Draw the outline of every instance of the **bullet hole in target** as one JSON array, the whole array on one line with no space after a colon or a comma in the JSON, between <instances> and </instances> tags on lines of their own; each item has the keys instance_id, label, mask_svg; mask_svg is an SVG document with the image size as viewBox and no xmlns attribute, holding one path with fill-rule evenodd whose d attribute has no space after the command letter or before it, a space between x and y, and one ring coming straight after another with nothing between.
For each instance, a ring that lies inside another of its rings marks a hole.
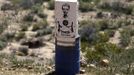
<instances>
[{"instance_id":1,"label":"bullet hole in target","mask_svg":"<svg viewBox=\"0 0 134 75\"><path fill-rule=\"evenodd\" d=\"M69 24L68 20L63 20L63 25L67 26Z\"/></svg>"}]
</instances>

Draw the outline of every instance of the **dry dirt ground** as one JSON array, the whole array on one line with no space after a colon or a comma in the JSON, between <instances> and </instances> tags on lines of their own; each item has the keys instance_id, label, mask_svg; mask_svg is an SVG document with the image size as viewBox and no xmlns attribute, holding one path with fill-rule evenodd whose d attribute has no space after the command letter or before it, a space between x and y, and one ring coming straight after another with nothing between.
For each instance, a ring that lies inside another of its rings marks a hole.
<instances>
[{"instance_id":1,"label":"dry dirt ground","mask_svg":"<svg viewBox=\"0 0 134 75\"><path fill-rule=\"evenodd\" d=\"M52 41L44 41L45 45L45 46L35 49L30 49L29 52L32 53L38 54L38 57L43 59L48 59L50 60L54 58L54 46L55 48L54 44L54 40L50 40ZM16 30L16 32L19 28L17 25L19 24L14 22L13 21L19 20L17 21L21 20L21 18L29 11L19 11L19 14L15 16L10 16L12 17L12 21L11 20L9 27L3 32L10 32ZM0 71L0 75L39 75L44 75L44 73L42 74L38 73L38 74L35 72L35 73L27 71L27 70L10 71L3 70L1 67ZM44 8L44 13L47 13L48 16L47 21L51 24L49 25L54 26L53 11L45 9ZM1 53L5 52L3 53L8 53L12 52L10 50L11 47L17 47L21 46L18 44L20 42L11 42L13 43L9 43L7 47L2 51L1 52ZM0 11L0 17L3 18L3 17L8 16L8 17L13 14L14 14L14 11L8 11L6 12ZM8 1L5 0L0 0L0 8L2 4ZM48 35L43 37L45 38L43 39L48 39L52 37L52 35ZM25 32L28 34L31 32L29 31ZM48 62L47 60L45 61Z\"/></svg>"}]
</instances>

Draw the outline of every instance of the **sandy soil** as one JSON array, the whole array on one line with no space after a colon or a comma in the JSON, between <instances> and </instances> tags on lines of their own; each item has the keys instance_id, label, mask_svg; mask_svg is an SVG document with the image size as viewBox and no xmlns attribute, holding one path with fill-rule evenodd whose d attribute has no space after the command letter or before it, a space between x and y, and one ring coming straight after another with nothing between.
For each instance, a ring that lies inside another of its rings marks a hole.
<instances>
[{"instance_id":1,"label":"sandy soil","mask_svg":"<svg viewBox=\"0 0 134 75\"><path fill-rule=\"evenodd\" d=\"M114 37L110 38L110 41L108 41L114 44L117 44L117 46L120 42L120 36L121 36L119 31L116 31Z\"/></svg>"}]
</instances>

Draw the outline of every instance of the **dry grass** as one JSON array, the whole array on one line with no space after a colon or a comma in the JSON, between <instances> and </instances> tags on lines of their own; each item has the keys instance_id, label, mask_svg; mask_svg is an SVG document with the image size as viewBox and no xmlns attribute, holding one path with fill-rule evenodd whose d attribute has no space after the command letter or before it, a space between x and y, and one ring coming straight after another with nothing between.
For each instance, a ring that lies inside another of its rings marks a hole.
<instances>
[{"instance_id":1,"label":"dry grass","mask_svg":"<svg viewBox=\"0 0 134 75\"><path fill-rule=\"evenodd\" d=\"M21 70L15 71L1 71L0 69L0 75L42 75L44 74L34 72L24 71L19 71Z\"/></svg>"}]
</instances>

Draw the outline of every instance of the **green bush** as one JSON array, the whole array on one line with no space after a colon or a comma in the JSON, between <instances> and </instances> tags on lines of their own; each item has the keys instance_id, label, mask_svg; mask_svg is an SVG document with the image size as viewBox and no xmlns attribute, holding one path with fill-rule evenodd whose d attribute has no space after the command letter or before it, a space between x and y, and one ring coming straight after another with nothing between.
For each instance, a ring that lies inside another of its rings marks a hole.
<instances>
[{"instance_id":1,"label":"green bush","mask_svg":"<svg viewBox=\"0 0 134 75\"><path fill-rule=\"evenodd\" d=\"M99 43L95 45L95 50L96 50L100 53L105 56L109 56L111 54L117 54L121 53L122 49L116 45L111 43Z\"/></svg>"},{"instance_id":2,"label":"green bush","mask_svg":"<svg viewBox=\"0 0 134 75\"><path fill-rule=\"evenodd\" d=\"M28 14L25 16L24 15L23 21L31 22L35 19L32 18L34 18L34 14L30 13Z\"/></svg>"},{"instance_id":3,"label":"green bush","mask_svg":"<svg viewBox=\"0 0 134 75\"><path fill-rule=\"evenodd\" d=\"M5 46L6 48L6 45L7 43L0 40L0 50L2 50Z\"/></svg>"},{"instance_id":4,"label":"green bush","mask_svg":"<svg viewBox=\"0 0 134 75\"><path fill-rule=\"evenodd\" d=\"M87 51L89 51L87 50L91 47L89 43L87 42L83 42L82 40L81 45L81 50L83 53Z\"/></svg>"},{"instance_id":5,"label":"green bush","mask_svg":"<svg viewBox=\"0 0 134 75\"><path fill-rule=\"evenodd\" d=\"M54 0L50 0L48 3L48 9L53 10L54 8Z\"/></svg>"},{"instance_id":6,"label":"green bush","mask_svg":"<svg viewBox=\"0 0 134 75\"><path fill-rule=\"evenodd\" d=\"M47 18L47 14L46 14L42 12L41 12L37 14L40 18Z\"/></svg>"},{"instance_id":7,"label":"green bush","mask_svg":"<svg viewBox=\"0 0 134 75\"><path fill-rule=\"evenodd\" d=\"M37 31L37 30L46 28L48 25L48 23L46 19L43 20L45 21L38 22L38 23L33 25L32 31Z\"/></svg>"},{"instance_id":8,"label":"green bush","mask_svg":"<svg viewBox=\"0 0 134 75\"><path fill-rule=\"evenodd\" d=\"M94 2L92 3L97 4L102 0L78 0L81 2L85 2L89 3Z\"/></svg>"},{"instance_id":9,"label":"green bush","mask_svg":"<svg viewBox=\"0 0 134 75\"><path fill-rule=\"evenodd\" d=\"M14 8L14 6L10 3L5 3L1 6L1 10L4 11L9 10L13 10Z\"/></svg>"},{"instance_id":10,"label":"green bush","mask_svg":"<svg viewBox=\"0 0 134 75\"><path fill-rule=\"evenodd\" d=\"M43 11L42 6L41 8L41 4L37 4L33 6L32 7L31 9L33 13L38 13Z\"/></svg>"},{"instance_id":11,"label":"green bush","mask_svg":"<svg viewBox=\"0 0 134 75\"><path fill-rule=\"evenodd\" d=\"M106 30L105 33L108 34L109 37L114 37L116 31L114 30Z\"/></svg>"},{"instance_id":12,"label":"green bush","mask_svg":"<svg viewBox=\"0 0 134 75\"><path fill-rule=\"evenodd\" d=\"M44 9L41 4L37 4L35 5L31 8L32 12L32 13L36 14L41 18L47 18L47 16L44 12Z\"/></svg>"},{"instance_id":13,"label":"green bush","mask_svg":"<svg viewBox=\"0 0 134 75\"><path fill-rule=\"evenodd\" d=\"M79 8L81 12L83 12L94 11L95 9L94 10L94 5L91 4L86 2L80 2L80 7Z\"/></svg>"},{"instance_id":14,"label":"green bush","mask_svg":"<svg viewBox=\"0 0 134 75\"><path fill-rule=\"evenodd\" d=\"M3 31L7 28L8 25L7 18L2 18L4 19L0 19L0 34L4 32Z\"/></svg>"},{"instance_id":15,"label":"green bush","mask_svg":"<svg viewBox=\"0 0 134 75\"><path fill-rule=\"evenodd\" d=\"M131 25L131 21L128 19L119 19L117 20L117 24L119 27L123 27L126 26Z\"/></svg>"},{"instance_id":16,"label":"green bush","mask_svg":"<svg viewBox=\"0 0 134 75\"><path fill-rule=\"evenodd\" d=\"M34 24L32 30L32 31L36 31L36 30L40 29L40 26L36 24Z\"/></svg>"},{"instance_id":17,"label":"green bush","mask_svg":"<svg viewBox=\"0 0 134 75\"><path fill-rule=\"evenodd\" d=\"M41 36L48 35L46 34L51 34L52 32L52 28L48 27L46 27L46 28L38 30L37 33L36 37Z\"/></svg>"},{"instance_id":18,"label":"green bush","mask_svg":"<svg viewBox=\"0 0 134 75\"><path fill-rule=\"evenodd\" d=\"M27 31L28 30L28 26L30 25L21 25L21 31Z\"/></svg>"},{"instance_id":19,"label":"green bush","mask_svg":"<svg viewBox=\"0 0 134 75\"><path fill-rule=\"evenodd\" d=\"M11 41L15 36L15 32L5 32L3 35L3 37L5 37L7 41Z\"/></svg>"},{"instance_id":20,"label":"green bush","mask_svg":"<svg viewBox=\"0 0 134 75\"><path fill-rule=\"evenodd\" d=\"M25 32L21 31L22 32L17 33L15 37L16 40L19 40L25 37Z\"/></svg>"},{"instance_id":21,"label":"green bush","mask_svg":"<svg viewBox=\"0 0 134 75\"><path fill-rule=\"evenodd\" d=\"M98 52L96 50L88 49L85 55L86 59L87 57L87 62L92 63L99 62L100 60L103 56Z\"/></svg>"},{"instance_id":22,"label":"green bush","mask_svg":"<svg viewBox=\"0 0 134 75\"><path fill-rule=\"evenodd\" d=\"M80 26L81 28L79 32L80 32L81 38L82 41L86 41L90 43L91 44L95 44L99 42L107 42L109 39L109 34L106 34L108 33L101 31L103 32L98 32L101 30L103 30L108 29L108 25L107 22L103 21L105 20L99 21L88 21L84 20L80 22Z\"/></svg>"},{"instance_id":23,"label":"green bush","mask_svg":"<svg viewBox=\"0 0 134 75\"><path fill-rule=\"evenodd\" d=\"M121 38L120 43L123 47L127 47L129 44L131 40L131 34L129 29L122 29L124 30L120 32L121 34L120 40Z\"/></svg>"},{"instance_id":24,"label":"green bush","mask_svg":"<svg viewBox=\"0 0 134 75\"><path fill-rule=\"evenodd\" d=\"M8 38L6 36L2 35L1 35L0 40L4 42L7 42L8 40Z\"/></svg>"},{"instance_id":25,"label":"green bush","mask_svg":"<svg viewBox=\"0 0 134 75\"><path fill-rule=\"evenodd\" d=\"M94 39L93 44L102 43L110 41L109 40L109 35L107 33L103 32L99 32L95 34L97 35L94 36Z\"/></svg>"},{"instance_id":26,"label":"green bush","mask_svg":"<svg viewBox=\"0 0 134 75\"><path fill-rule=\"evenodd\" d=\"M102 3L98 5L98 9L99 8L106 10L114 11L127 14L129 15L132 14L133 10L134 5L133 7L133 5L128 5L126 4L121 1L115 1L111 2L109 1L106 1L102 2Z\"/></svg>"},{"instance_id":27,"label":"green bush","mask_svg":"<svg viewBox=\"0 0 134 75\"><path fill-rule=\"evenodd\" d=\"M86 26L82 27L82 29L80 31L81 40L84 42L88 42L91 43L95 40L94 39L96 33L96 29L93 27L89 25L90 26Z\"/></svg>"},{"instance_id":28,"label":"green bush","mask_svg":"<svg viewBox=\"0 0 134 75\"><path fill-rule=\"evenodd\" d=\"M12 4L13 3L15 5L19 4L23 1L21 0L10 0Z\"/></svg>"},{"instance_id":29,"label":"green bush","mask_svg":"<svg viewBox=\"0 0 134 75\"><path fill-rule=\"evenodd\" d=\"M86 50L86 57L88 60L86 61L90 62L88 61L93 62L95 61L98 62L102 59L105 58L109 58L110 60L110 57L114 54L120 54L121 52L122 51L123 51L121 48L114 44L110 43L100 43L96 44L94 48L89 48L87 45Z\"/></svg>"},{"instance_id":30,"label":"green bush","mask_svg":"<svg viewBox=\"0 0 134 75\"><path fill-rule=\"evenodd\" d=\"M100 30L103 31L107 29L108 29L109 25L109 20L105 19L101 19L103 20L98 21L98 23L100 26Z\"/></svg>"},{"instance_id":31,"label":"green bush","mask_svg":"<svg viewBox=\"0 0 134 75\"><path fill-rule=\"evenodd\" d=\"M0 40L0 50L1 50L6 47L8 40L6 36L1 35Z\"/></svg>"},{"instance_id":32,"label":"green bush","mask_svg":"<svg viewBox=\"0 0 134 75\"><path fill-rule=\"evenodd\" d=\"M4 30L4 29L2 25L0 25L0 35Z\"/></svg>"}]
</instances>

